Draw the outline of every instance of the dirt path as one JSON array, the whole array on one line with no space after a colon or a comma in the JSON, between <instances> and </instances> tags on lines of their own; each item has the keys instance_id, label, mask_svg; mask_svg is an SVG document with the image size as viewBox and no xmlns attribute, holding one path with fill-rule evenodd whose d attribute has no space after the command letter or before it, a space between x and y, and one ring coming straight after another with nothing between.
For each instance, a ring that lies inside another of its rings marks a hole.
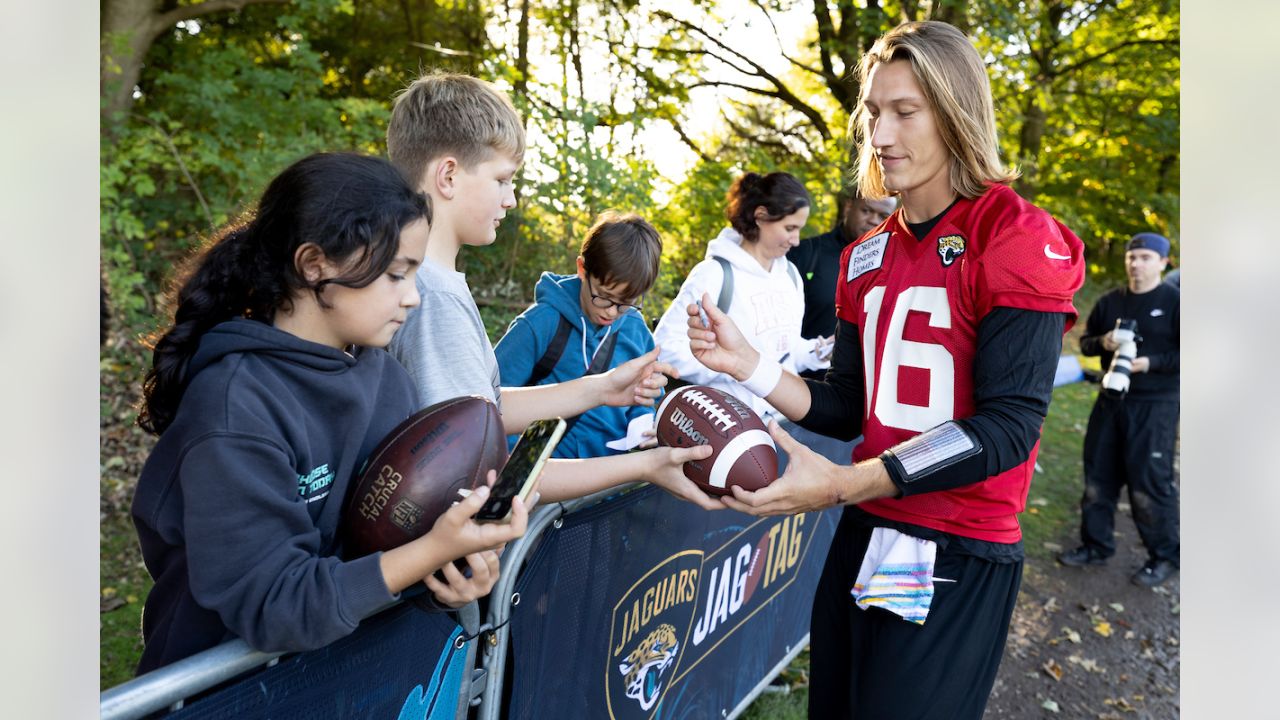
<instances>
[{"instance_id":1,"label":"dirt path","mask_svg":"<svg viewBox=\"0 0 1280 720\"><path fill-rule=\"evenodd\" d=\"M1030 718L1167 719L1179 717L1180 615L1180 579L1177 575L1160 587L1151 590L1133 585L1128 578L1147 558L1125 504L1117 515L1117 553L1105 567L1067 568L1054 561L1028 561L1000 672L987 707L986 718ZM1074 536L1060 540L1067 548L1076 545Z\"/></svg>"}]
</instances>

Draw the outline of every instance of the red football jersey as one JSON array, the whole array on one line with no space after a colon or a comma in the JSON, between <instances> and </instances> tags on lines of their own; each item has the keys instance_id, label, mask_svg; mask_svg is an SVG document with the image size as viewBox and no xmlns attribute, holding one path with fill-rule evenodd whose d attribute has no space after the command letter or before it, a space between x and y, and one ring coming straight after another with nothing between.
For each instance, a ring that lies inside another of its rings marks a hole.
<instances>
[{"instance_id":1,"label":"red football jersey","mask_svg":"<svg viewBox=\"0 0 1280 720\"><path fill-rule=\"evenodd\" d=\"M915 238L897 210L883 224L844 250L836 296L837 317L859 327L866 394L863 429L864 439L854 450L854 461L877 456L887 448L949 420L974 415L973 372L979 322L996 306L1065 313L1069 329L1077 317L1071 299L1084 280L1083 244L1068 228L1003 185L992 185L980 198L959 200L925 238ZM1038 440L1026 462L994 477L959 488L897 499L885 498L861 503L860 508L878 516L992 542L1011 543L1022 537L1016 514L1024 509L1038 449Z\"/></svg>"}]
</instances>

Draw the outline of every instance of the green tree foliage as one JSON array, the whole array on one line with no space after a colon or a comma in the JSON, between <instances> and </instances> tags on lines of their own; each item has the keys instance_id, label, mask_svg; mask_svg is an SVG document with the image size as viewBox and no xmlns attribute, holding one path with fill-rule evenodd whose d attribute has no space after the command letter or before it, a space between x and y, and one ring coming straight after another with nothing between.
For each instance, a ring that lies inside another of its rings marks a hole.
<instances>
[{"instance_id":1,"label":"green tree foliage","mask_svg":"<svg viewBox=\"0 0 1280 720\"><path fill-rule=\"evenodd\" d=\"M1019 189L1064 219L1086 242L1095 272L1114 272L1124 236L1150 227L1176 238L1178 203L1178 11L1176 3L1132 0L857 0L853 2L776 0L643 4L625 0L503 0L298 0L288 3L257 0L106 0L103 17L115 5L141 6L151 35L126 112L104 122L101 171L103 264L115 312L128 328L144 332L163 311L158 302L178 260L214 228L239 215L286 163L319 149L383 153L386 120L393 95L424 70L440 68L477 74L508 90L525 117L532 144L520 182L520 205L503 229L498 247L465 252L461 260L480 296L527 298L540 269L569 270L583 232L604 208L642 212L662 230L666 244L664 271L655 295L667 299L723 222L723 194L735 176L747 170L792 172L807 184L816 201L809 232L830 227L835 192L851 179L848 122L859 94L854 71L860 56L880 34L905 19L942 18L968 30L989 63L1006 157L1025 171ZM651 138L659 130L678 136L697 159L686 177L674 185L657 174ZM113 70L133 37L118 27L104 34L104 108ZM758 40L762 28L774 47L764 54ZM155 21L188 17L156 32Z\"/></svg>"},{"instance_id":2,"label":"green tree foliage","mask_svg":"<svg viewBox=\"0 0 1280 720\"><path fill-rule=\"evenodd\" d=\"M1065 221L1086 243L1092 273L1121 277L1124 243L1134 233L1152 229L1177 240L1179 203L1179 94L1178 13L1176 4L1111 0L1077 3L1043 0L1029 4L1026 15L998 15L992 24L1000 23L1004 30L979 36L979 46L999 60L993 65L1004 69L993 86L1006 157L1015 159L1024 171L1018 189Z\"/></svg>"},{"instance_id":3,"label":"green tree foliage","mask_svg":"<svg viewBox=\"0 0 1280 720\"><path fill-rule=\"evenodd\" d=\"M1006 160L1024 170L1017 189L1064 220L1085 241L1094 274L1118 274L1124 239L1140 230L1155 229L1177 239L1179 143L1178 4L1164 0L1095 0L1086 3L1063 0L867 0L851 2L816 0L807 7L792 0L745 0L741 3L698 3L650 13L653 40L643 35L620 48L650 92L652 114L669 122L705 165L761 166L760 154L809 181L821 180L829 194L839 189L832 166L847 170L852 166L848 122L860 92L855 76L859 58L881 34L903 21L930 19L949 21L970 33L988 63ZM705 139L686 131L690 95L710 87L723 92L721 132ZM757 47L738 39L750 25L768 27L787 64L782 70L762 63ZM813 16L796 37L796 16L807 9Z\"/></svg>"}]
</instances>

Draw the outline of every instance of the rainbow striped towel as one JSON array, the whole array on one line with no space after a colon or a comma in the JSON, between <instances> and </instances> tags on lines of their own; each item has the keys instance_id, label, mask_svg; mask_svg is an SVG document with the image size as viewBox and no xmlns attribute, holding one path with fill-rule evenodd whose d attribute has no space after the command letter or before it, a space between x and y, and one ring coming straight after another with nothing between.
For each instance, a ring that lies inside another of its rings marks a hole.
<instances>
[{"instance_id":1,"label":"rainbow striped towel","mask_svg":"<svg viewBox=\"0 0 1280 720\"><path fill-rule=\"evenodd\" d=\"M936 556L936 546L934 542L913 537L888 528L877 527L873 531L851 594L860 608L879 607L899 615L910 622L924 625L934 594L932 573Z\"/></svg>"}]
</instances>

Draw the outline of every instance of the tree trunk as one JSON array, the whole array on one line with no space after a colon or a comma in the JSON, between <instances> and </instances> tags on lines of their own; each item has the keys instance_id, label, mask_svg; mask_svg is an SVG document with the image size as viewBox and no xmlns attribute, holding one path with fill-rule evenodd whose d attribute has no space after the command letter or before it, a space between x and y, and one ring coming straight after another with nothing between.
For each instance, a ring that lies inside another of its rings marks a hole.
<instances>
[{"instance_id":1,"label":"tree trunk","mask_svg":"<svg viewBox=\"0 0 1280 720\"><path fill-rule=\"evenodd\" d=\"M516 67L516 75L513 90L518 101L526 101L529 67L528 51L529 39L530 13L530 0L521 0L521 15L518 27Z\"/></svg>"},{"instance_id":2,"label":"tree trunk","mask_svg":"<svg viewBox=\"0 0 1280 720\"><path fill-rule=\"evenodd\" d=\"M1047 119L1046 111L1041 107L1037 93L1034 88L1028 95L1027 104L1024 110L1022 127L1020 132L1019 157L1022 173L1015 186L1019 193L1028 199L1035 193L1038 177L1038 161Z\"/></svg>"},{"instance_id":3,"label":"tree trunk","mask_svg":"<svg viewBox=\"0 0 1280 720\"><path fill-rule=\"evenodd\" d=\"M103 14L101 19L100 76L101 117L104 129L118 124L130 109L133 101L133 91L139 80L145 56L159 31L153 26L159 15L156 0L107 0L103 5Z\"/></svg>"},{"instance_id":4,"label":"tree trunk","mask_svg":"<svg viewBox=\"0 0 1280 720\"><path fill-rule=\"evenodd\" d=\"M193 19L228 10L238 10L249 4L267 3L286 4L291 0L210 0L190 5L180 5L164 12L160 0L103 0L102 7L100 46L100 84L101 118L103 130L109 132L126 117L133 103L133 92L139 81L148 51L159 35L184 20Z\"/></svg>"}]
</instances>

